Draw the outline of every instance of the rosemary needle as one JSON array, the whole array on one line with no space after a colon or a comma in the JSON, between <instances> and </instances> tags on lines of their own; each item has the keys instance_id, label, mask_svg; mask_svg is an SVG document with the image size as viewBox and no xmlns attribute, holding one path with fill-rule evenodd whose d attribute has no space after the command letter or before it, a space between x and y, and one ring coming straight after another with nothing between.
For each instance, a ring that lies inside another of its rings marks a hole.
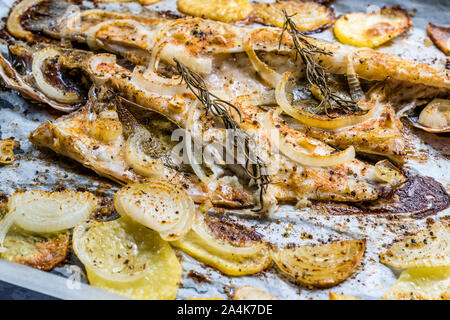
<instances>
[{"instance_id":1,"label":"rosemary needle","mask_svg":"<svg viewBox=\"0 0 450 320\"><path fill-rule=\"evenodd\" d=\"M240 110L235 106L229 102L218 97L209 91L204 81L200 75L192 71L181 62L174 58L177 70L181 77L185 82L188 88L203 105L207 111L218 117L223 121L225 128L234 130L234 136L236 140L244 142L244 150L245 162L244 169L250 180L254 180L258 186L260 192L259 196L260 208L253 211L262 211L264 206L263 201L263 196L270 181L264 161L253 152L252 147L257 144L248 133L241 129L239 125L233 118L229 111L228 107L234 109L242 121L242 116Z\"/></svg>"},{"instance_id":2,"label":"rosemary needle","mask_svg":"<svg viewBox=\"0 0 450 320\"><path fill-rule=\"evenodd\" d=\"M335 93L331 91L327 84L327 76L324 68L315 61L315 55L320 54L332 56L332 52L320 48L309 42L307 37L300 31L298 29L295 23L283 8L284 19L285 18L279 42L279 49L281 46L284 34L287 31L291 36L296 53L296 60L298 56L300 56L306 68L306 78L310 85L318 89L320 92L323 98L319 105L312 111L315 113L324 113L331 118L331 117L328 113L328 107L333 108L332 102L348 113L358 113L365 112L357 105L356 101L343 99Z\"/></svg>"}]
</instances>

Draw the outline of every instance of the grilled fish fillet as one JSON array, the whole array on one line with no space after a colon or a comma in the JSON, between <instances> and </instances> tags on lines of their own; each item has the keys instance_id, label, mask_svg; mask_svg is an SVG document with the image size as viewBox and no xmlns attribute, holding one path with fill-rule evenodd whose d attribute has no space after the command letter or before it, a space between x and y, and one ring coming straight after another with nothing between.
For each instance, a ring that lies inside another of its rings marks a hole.
<instances>
[{"instance_id":1,"label":"grilled fish fillet","mask_svg":"<svg viewBox=\"0 0 450 320\"><path fill-rule=\"evenodd\" d=\"M30 134L29 139L35 145L49 148L58 153L73 159L101 175L120 183L128 183L145 179L145 177L134 172L125 159L125 137L121 134L108 141L103 141L93 134L90 124L95 116L86 106L68 115L63 116L52 122L46 121ZM217 206L236 207L247 207L253 205L253 195L238 186L232 188L227 184L219 182L215 190L211 191L194 175L188 172L181 172L166 166L163 173L164 178L175 184L183 186L195 202L202 203L209 200Z\"/></svg>"},{"instance_id":2,"label":"grilled fish fillet","mask_svg":"<svg viewBox=\"0 0 450 320\"><path fill-rule=\"evenodd\" d=\"M46 12L43 17L33 16L25 24L30 30L42 32L56 38L66 38L87 44L94 49L101 49L120 54L137 64L147 64L157 58L171 65L175 57L194 71L203 73L212 88L229 88L222 93L226 98L250 94L257 90L264 96L273 95L273 90L262 84L256 88L254 80L259 80L258 75L249 68L250 64L243 50L243 40L248 39L256 51L272 53L275 60L282 59L275 71L283 71L290 63L291 69L302 70L301 63L294 61L292 42L288 34L284 38L283 45L279 48L280 29L274 28L251 29L199 18L189 18L172 20L97 10L73 10L74 6L69 4L65 6L58 2L48 2L37 8L36 12ZM349 55L351 55L355 70L361 78L374 81L385 80L388 76L395 81L431 86L443 90L449 90L449 71L435 69L429 66L404 60L396 56L383 54L367 49L355 49L351 47L311 38L312 43L333 53L333 56L317 55L317 60L331 73L346 74ZM345 148L353 144L358 152L386 155L399 164L403 161L405 142L401 132L402 126L387 99L384 111L377 116L359 125L335 130L323 130L311 127L301 129L306 133L337 148ZM156 96L147 102L156 105L162 102ZM242 71L240 77L236 80L236 64ZM56 22L50 24L48 19L53 16L57 17ZM231 76L235 83L232 87L227 83ZM177 90L167 92L177 94ZM63 7L67 14L62 14Z\"/></svg>"},{"instance_id":3,"label":"grilled fish fillet","mask_svg":"<svg viewBox=\"0 0 450 320\"><path fill-rule=\"evenodd\" d=\"M285 35L281 48L279 48L281 29L265 27L256 29L236 26L220 22L195 18L168 20L157 18L147 18L125 13L109 13L98 10L74 10L72 5L68 4L64 7L60 2L49 2L40 9L46 14L42 17L32 17L24 26L33 31L43 32L55 38L66 38L76 41L84 42L93 47L100 47L120 54L134 48L138 48L142 54L149 56L155 44L165 44L160 58L173 65L173 57L185 59L185 52L189 53L192 70L205 73L211 72L211 60L213 56L222 53L232 53L243 52L243 40L248 37L255 50L270 52L284 52L293 50L293 44L289 35ZM333 42L310 38L311 43L332 53L331 56L318 54L316 60L330 72L345 75L347 66L347 55L352 54L356 73L363 79L374 81L384 80L388 77L395 80L441 88L450 89L450 76L448 70L435 68L431 66L406 60L394 55L381 53L370 49L359 49Z\"/></svg>"}]
</instances>

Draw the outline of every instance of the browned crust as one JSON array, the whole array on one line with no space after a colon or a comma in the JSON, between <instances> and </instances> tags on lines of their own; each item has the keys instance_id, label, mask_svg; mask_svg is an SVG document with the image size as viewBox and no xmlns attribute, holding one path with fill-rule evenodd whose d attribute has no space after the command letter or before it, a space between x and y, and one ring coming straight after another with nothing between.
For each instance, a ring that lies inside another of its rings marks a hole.
<instances>
[{"instance_id":1,"label":"browned crust","mask_svg":"<svg viewBox=\"0 0 450 320\"><path fill-rule=\"evenodd\" d=\"M245 246L253 242L258 242L262 240L262 236L257 232L253 229L248 228L233 221L224 217L218 217L210 215L205 215L205 222L208 227L217 238L224 240L233 244L237 246Z\"/></svg>"},{"instance_id":2,"label":"browned crust","mask_svg":"<svg viewBox=\"0 0 450 320\"><path fill-rule=\"evenodd\" d=\"M444 27L435 25L431 23L429 23L427 27L427 31L428 35L432 40L437 47L448 56L450 55L450 27Z\"/></svg>"},{"instance_id":3,"label":"browned crust","mask_svg":"<svg viewBox=\"0 0 450 320\"><path fill-rule=\"evenodd\" d=\"M435 214L450 207L450 198L443 185L432 178L408 174L408 180L398 189L386 199L381 199L375 202L358 204L347 204L325 203L316 205L325 210L328 214L337 215L374 214L397 215L407 215L419 219Z\"/></svg>"},{"instance_id":4,"label":"browned crust","mask_svg":"<svg viewBox=\"0 0 450 320\"><path fill-rule=\"evenodd\" d=\"M68 232L49 238L45 238L35 243L35 251L30 255L22 255L12 256L5 258L11 261L29 266L38 269L47 271L53 269L58 264L66 259L67 254L70 243L70 237Z\"/></svg>"}]
</instances>

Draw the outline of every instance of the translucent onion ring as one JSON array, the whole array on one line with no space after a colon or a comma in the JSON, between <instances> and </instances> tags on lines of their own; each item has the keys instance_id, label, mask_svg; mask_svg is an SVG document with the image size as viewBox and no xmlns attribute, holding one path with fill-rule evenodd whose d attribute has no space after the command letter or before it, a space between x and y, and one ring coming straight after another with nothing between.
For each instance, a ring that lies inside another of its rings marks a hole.
<instances>
[{"instance_id":1,"label":"translucent onion ring","mask_svg":"<svg viewBox=\"0 0 450 320\"><path fill-rule=\"evenodd\" d=\"M41 91L48 97L57 101L61 103L65 103L69 104L76 103L82 101L77 92L66 92L48 83L42 71L42 67L46 62L47 59L54 58L62 54L60 52L52 48L48 47L38 51L34 54L33 58L32 67L32 71L36 84Z\"/></svg>"},{"instance_id":2,"label":"translucent onion ring","mask_svg":"<svg viewBox=\"0 0 450 320\"><path fill-rule=\"evenodd\" d=\"M177 240L189 231L194 221L195 215L195 208L194 203L185 190L178 186L172 184L167 180L152 178L139 183L130 184L120 189L116 194L114 198L114 205L118 213L122 216L128 216L133 220L149 228L158 232L164 240L169 241Z\"/></svg>"},{"instance_id":3,"label":"translucent onion ring","mask_svg":"<svg viewBox=\"0 0 450 320\"><path fill-rule=\"evenodd\" d=\"M243 42L243 47L252 64L252 65L257 72L272 88L276 88L281 79L281 75L267 66L264 62L259 59L250 43L250 37L246 37L248 38Z\"/></svg>"},{"instance_id":4,"label":"translucent onion ring","mask_svg":"<svg viewBox=\"0 0 450 320\"><path fill-rule=\"evenodd\" d=\"M423 130L431 132L450 132L450 100L446 99L441 99L435 98L422 110L419 116L417 123L422 126Z\"/></svg>"},{"instance_id":5,"label":"translucent onion ring","mask_svg":"<svg viewBox=\"0 0 450 320\"><path fill-rule=\"evenodd\" d=\"M371 118L375 115L378 108L374 107L364 114L362 115L350 115L334 118L330 118L326 116L319 115L315 115L293 107L286 96L286 85L291 75L291 72L285 72L282 77L276 88L275 94L278 105L279 104L283 111L303 124L310 127L314 127L326 129L335 129L350 126L352 126L365 121Z\"/></svg>"},{"instance_id":6,"label":"translucent onion ring","mask_svg":"<svg viewBox=\"0 0 450 320\"><path fill-rule=\"evenodd\" d=\"M23 39L30 41L34 39L34 34L26 30L22 27L21 22L22 17L25 13L28 10L32 7L46 0L25 0L16 4L12 9L9 15L7 20L6 25L8 32L12 34L15 37Z\"/></svg>"},{"instance_id":7,"label":"translucent onion ring","mask_svg":"<svg viewBox=\"0 0 450 320\"><path fill-rule=\"evenodd\" d=\"M325 155L317 155L305 153L298 150L283 141L283 139L279 139L279 134L272 137L272 133L278 130L273 123L272 112L268 112L265 116L264 121L264 129L268 131L268 136L273 138L270 140L276 148L283 154L291 160L306 166L321 167L325 167L336 166L352 160L355 158L355 150L353 145L342 151ZM314 144L311 149L316 147ZM276 116L278 112L274 115Z\"/></svg>"},{"instance_id":8,"label":"translucent onion ring","mask_svg":"<svg viewBox=\"0 0 450 320\"><path fill-rule=\"evenodd\" d=\"M165 172L165 168L160 159L156 159L149 156L143 151L141 145L142 143L151 139L151 135L146 129L142 128L137 128L128 138L126 142L125 153L125 160L128 165L133 168L135 172L146 177L158 177L162 178Z\"/></svg>"}]
</instances>

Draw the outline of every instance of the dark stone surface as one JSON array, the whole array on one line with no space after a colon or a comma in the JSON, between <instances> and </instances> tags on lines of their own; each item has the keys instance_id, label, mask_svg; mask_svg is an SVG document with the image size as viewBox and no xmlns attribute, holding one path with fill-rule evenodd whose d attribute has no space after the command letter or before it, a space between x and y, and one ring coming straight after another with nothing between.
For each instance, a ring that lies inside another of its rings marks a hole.
<instances>
[{"instance_id":1,"label":"dark stone surface","mask_svg":"<svg viewBox=\"0 0 450 320\"><path fill-rule=\"evenodd\" d=\"M2 281L0 281L0 300L58 300L55 298L47 295L31 290L21 287Z\"/></svg>"}]
</instances>

